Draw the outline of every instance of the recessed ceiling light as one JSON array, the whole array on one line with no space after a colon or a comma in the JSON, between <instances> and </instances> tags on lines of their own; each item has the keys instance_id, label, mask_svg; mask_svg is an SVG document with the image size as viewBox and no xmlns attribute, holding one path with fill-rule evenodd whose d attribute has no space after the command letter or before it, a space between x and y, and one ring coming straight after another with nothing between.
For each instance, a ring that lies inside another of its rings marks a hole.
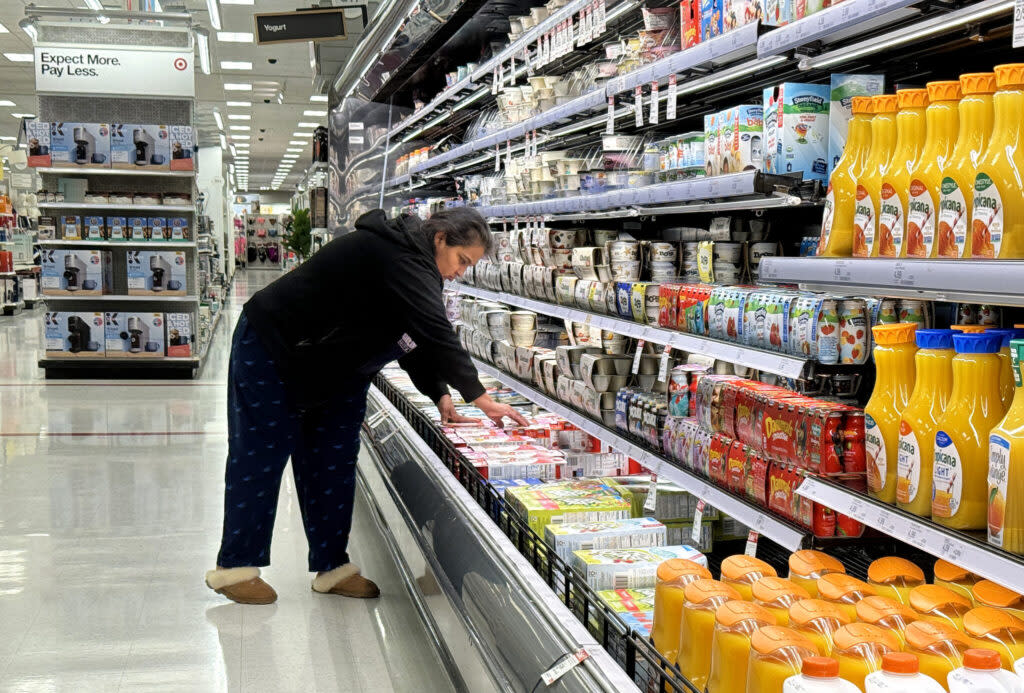
<instances>
[{"instance_id":1,"label":"recessed ceiling light","mask_svg":"<svg viewBox=\"0 0 1024 693\"><path fill-rule=\"evenodd\" d=\"M245 32L228 32L220 31L216 33L218 41L225 42L252 43L254 34Z\"/></svg>"},{"instance_id":2,"label":"recessed ceiling light","mask_svg":"<svg viewBox=\"0 0 1024 693\"><path fill-rule=\"evenodd\" d=\"M290 140L289 143L291 145L306 145L307 143L301 140Z\"/></svg>"},{"instance_id":3,"label":"recessed ceiling light","mask_svg":"<svg viewBox=\"0 0 1024 693\"><path fill-rule=\"evenodd\" d=\"M311 110L305 110L303 113L304 116L319 117L327 117L327 111Z\"/></svg>"},{"instance_id":4,"label":"recessed ceiling light","mask_svg":"<svg viewBox=\"0 0 1024 693\"><path fill-rule=\"evenodd\" d=\"M229 125L229 129L233 131L250 131L252 127L245 125Z\"/></svg>"},{"instance_id":5,"label":"recessed ceiling light","mask_svg":"<svg viewBox=\"0 0 1024 693\"><path fill-rule=\"evenodd\" d=\"M311 137L313 133L303 132L293 132L291 137Z\"/></svg>"},{"instance_id":6,"label":"recessed ceiling light","mask_svg":"<svg viewBox=\"0 0 1024 693\"><path fill-rule=\"evenodd\" d=\"M250 143L240 142L236 144L238 148L244 151L247 151L250 147Z\"/></svg>"},{"instance_id":7,"label":"recessed ceiling light","mask_svg":"<svg viewBox=\"0 0 1024 693\"><path fill-rule=\"evenodd\" d=\"M6 52L2 54L11 62L34 62L34 54L30 53L8 53Z\"/></svg>"},{"instance_id":8,"label":"recessed ceiling light","mask_svg":"<svg viewBox=\"0 0 1024 693\"><path fill-rule=\"evenodd\" d=\"M296 127L302 127L315 128L320 126L320 123L299 122Z\"/></svg>"},{"instance_id":9,"label":"recessed ceiling light","mask_svg":"<svg viewBox=\"0 0 1024 693\"><path fill-rule=\"evenodd\" d=\"M252 70L252 63L244 61L221 61L220 64L221 69L226 70Z\"/></svg>"},{"instance_id":10,"label":"recessed ceiling light","mask_svg":"<svg viewBox=\"0 0 1024 693\"><path fill-rule=\"evenodd\" d=\"M15 107L16 105L15 103L9 100L0 100L0 106L5 107Z\"/></svg>"},{"instance_id":11,"label":"recessed ceiling light","mask_svg":"<svg viewBox=\"0 0 1024 693\"><path fill-rule=\"evenodd\" d=\"M325 103L329 100L327 95L312 95L310 98L310 102L321 102Z\"/></svg>"},{"instance_id":12,"label":"recessed ceiling light","mask_svg":"<svg viewBox=\"0 0 1024 693\"><path fill-rule=\"evenodd\" d=\"M255 0L220 0L220 5L254 5Z\"/></svg>"},{"instance_id":13,"label":"recessed ceiling light","mask_svg":"<svg viewBox=\"0 0 1024 693\"><path fill-rule=\"evenodd\" d=\"M227 101L226 105L230 107L251 107L253 102L248 101Z\"/></svg>"},{"instance_id":14,"label":"recessed ceiling light","mask_svg":"<svg viewBox=\"0 0 1024 693\"><path fill-rule=\"evenodd\" d=\"M17 118L36 118L35 114L27 113L11 113L11 116Z\"/></svg>"},{"instance_id":15,"label":"recessed ceiling light","mask_svg":"<svg viewBox=\"0 0 1024 693\"><path fill-rule=\"evenodd\" d=\"M305 151L305 149L295 147L297 148L286 148L287 153L288 152L292 152L301 153Z\"/></svg>"},{"instance_id":16,"label":"recessed ceiling light","mask_svg":"<svg viewBox=\"0 0 1024 693\"><path fill-rule=\"evenodd\" d=\"M229 114L228 116L229 120L247 120L245 121L251 120L252 116L249 114Z\"/></svg>"},{"instance_id":17,"label":"recessed ceiling light","mask_svg":"<svg viewBox=\"0 0 1024 693\"><path fill-rule=\"evenodd\" d=\"M231 136L233 140L247 140L251 139L251 135L246 135L236 134L232 133Z\"/></svg>"},{"instance_id":18,"label":"recessed ceiling light","mask_svg":"<svg viewBox=\"0 0 1024 693\"><path fill-rule=\"evenodd\" d=\"M253 87L251 83L224 83L224 90L239 91L251 91Z\"/></svg>"}]
</instances>

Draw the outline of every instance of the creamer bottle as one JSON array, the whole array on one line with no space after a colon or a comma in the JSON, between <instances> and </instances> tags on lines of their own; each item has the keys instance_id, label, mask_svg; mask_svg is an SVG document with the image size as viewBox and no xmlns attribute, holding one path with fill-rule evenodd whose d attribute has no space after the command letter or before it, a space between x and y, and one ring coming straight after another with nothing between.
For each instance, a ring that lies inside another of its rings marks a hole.
<instances>
[{"instance_id":1,"label":"creamer bottle","mask_svg":"<svg viewBox=\"0 0 1024 693\"><path fill-rule=\"evenodd\" d=\"M952 389L952 362L954 355L952 330L918 329L914 335L918 349L915 356L916 381L909 401L902 414L899 429L896 500L899 507L921 517L931 517L931 511L934 441L939 416L946 408Z\"/></svg>"},{"instance_id":2,"label":"creamer bottle","mask_svg":"<svg viewBox=\"0 0 1024 693\"><path fill-rule=\"evenodd\" d=\"M751 637L751 648L747 666L747 684L746 693L781 693L786 680L799 673L804 659L820 655L811 641L801 634L783 626L767 626L759 629Z\"/></svg>"},{"instance_id":3,"label":"creamer bottle","mask_svg":"<svg viewBox=\"0 0 1024 693\"><path fill-rule=\"evenodd\" d=\"M907 603L909 593L912 589L925 583L925 577L923 571L915 564L905 559L897 557L885 557L873 561L869 566L867 575L869 584L873 586L879 595L892 598L902 603Z\"/></svg>"},{"instance_id":4,"label":"creamer bottle","mask_svg":"<svg viewBox=\"0 0 1024 693\"><path fill-rule=\"evenodd\" d=\"M973 606L971 602L961 594L938 585L921 585L911 591L909 597L909 604L912 610L916 613L919 620L947 624L958 630L963 630L963 617Z\"/></svg>"},{"instance_id":5,"label":"creamer bottle","mask_svg":"<svg viewBox=\"0 0 1024 693\"><path fill-rule=\"evenodd\" d=\"M818 590L821 600L834 604L844 612L848 621L853 621L857 618L855 605L862 599L868 596L878 595L874 587L854 577L844 574L833 573L825 575L818 580Z\"/></svg>"},{"instance_id":6,"label":"creamer bottle","mask_svg":"<svg viewBox=\"0 0 1024 693\"><path fill-rule=\"evenodd\" d=\"M906 225L907 194L911 173L917 165L925 141L926 127L925 110L928 104L928 94L926 89L903 89L897 91L898 106L897 121L897 141L890 164L883 175L880 190L880 205L877 241L873 249L874 256L898 257L901 253Z\"/></svg>"},{"instance_id":7,"label":"creamer bottle","mask_svg":"<svg viewBox=\"0 0 1024 693\"><path fill-rule=\"evenodd\" d=\"M935 441L932 512L934 521L950 528L980 530L986 528L988 481L988 434L1005 413L999 393L1000 363L998 353L1001 343L1000 335L978 334L955 334L953 338L956 355L953 360L954 383L947 410L940 416Z\"/></svg>"},{"instance_id":8,"label":"creamer bottle","mask_svg":"<svg viewBox=\"0 0 1024 693\"><path fill-rule=\"evenodd\" d=\"M700 579L689 583L684 590L685 600L682 613L682 625L677 660L678 667L683 675L698 688L702 688L706 683L709 676L712 638L715 625L715 613L719 606L728 601L741 599L740 595L730 586L715 580Z\"/></svg>"},{"instance_id":9,"label":"creamer bottle","mask_svg":"<svg viewBox=\"0 0 1024 693\"><path fill-rule=\"evenodd\" d=\"M949 674L948 683L950 693L1021 693L1024 689L1024 684L1015 674L1001 669L999 653L986 649L974 648L966 651L964 658L964 665Z\"/></svg>"},{"instance_id":10,"label":"creamer bottle","mask_svg":"<svg viewBox=\"0 0 1024 693\"><path fill-rule=\"evenodd\" d=\"M833 635L842 626L853 622L847 612L838 605L818 599L809 599L794 603L789 610L789 616L790 628L808 638L822 654L829 655L834 650Z\"/></svg>"},{"instance_id":11,"label":"creamer bottle","mask_svg":"<svg viewBox=\"0 0 1024 693\"><path fill-rule=\"evenodd\" d=\"M656 649L671 662L676 660L680 638L680 630L685 586L696 579L711 579L712 575L707 568L693 561L675 558L664 561L657 567L654 600L653 622L651 636Z\"/></svg>"},{"instance_id":12,"label":"creamer bottle","mask_svg":"<svg viewBox=\"0 0 1024 693\"><path fill-rule=\"evenodd\" d=\"M715 613L715 629L712 637L710 671L706 689L707 693L745 693L747 668L745 664L748 660L751 647L750 641L752 634L762 627L776 625L775 616L766 609L754 603L740 600L732 600L720 605Z\"/></svg>"},{"instance_id":13,"label":"creamer bottle","mask_svg":"<svg viewBox=\"0 0 1024 693\"><path fill-rule=\"evenodd\" d=\"M917 349L914 339L916 323L897 323L872 327L875 342L874 355L876 366L876 380L872 394L865 408L865 444L868 492L874 497L888 503L896 503L899 431L902 413L908 402L915 383L914 359Z\"/></svg>"},{"instance_id":14,"label":"creamer bottle","mask_svg":"<svg viewBox=\"0 0 1024 693\"><path fill-rule=\"evenodd\" d=\"M881 669L883 655L890 652L899 652L903 645L895 633L864 623L854 623L840 628L834 635L835 649L834 655L839 660L840 674L842 678L855 684L863 691L865 678L871 673Z\"/></svg>"},{"instance_id":15,"label":"creamer bottle","mask_svg":"<svg viewBox=\"0 0 1024 693\"><path fill-rule=\"evenodd\" d=\"M989 580L982 580L976 583L972 591L973 601L976 606L986 606L999 609L1024 620L1024 596Z\"/></svg>"},{"instance_id":16,"label":"creamer bottle","mask_svg":"<svg viewBox=\"0 0 1024 693\"><path fill-rule=\"evenodd\" d=\"M784 682L783 693L859 693L859 689L853 684L839 678L839 661L826 657L807 657L802 660L801 673L791 677Z\"/></svg>"},{"instance_id":17,"label":"creamer bottle","mask_svg":"<svg viewBox=\"0 0 1024 693\"><path fill-rule=\"evenodd\" d=\"M883 654L882 661L882 669L867 676L865 680L865 693L942 693L946 691L945 685L924 674L919 672L919 662L916 655L901 652Z\"/></svg>"},{"instance_id":18,"label":"creamer bottle","mask_svg":"<svg viewBox=\"0 0 1024 693\"><path fill-rule=\"evenodd\" d=\"M1024 554L1024 469L1020 466L1024 453L1024 381L1021 374L1024 361L1024 340L1014 338L1010 343L1013 373L1016 386L1015 397L1005 416L990 433L988 467L988 542L1018 554Z\"/></svg>"},{"instance_id":19,"label":"creamer bottle","mask_svg":"<svg viewBox=\"0 0 1024 693\"><path fill-rule=\"evenodd\" d=\"M908 191L907 220L902 255L910 257L932 257L934 249L942 178L948 161L951 156L958 136L959 122L958 103L962 96L960 81L936 81L927 84L929 105L926 110L926 139L919 161L911 175Z\"/></svg>"},{"instance_id":20,"label":"creamer bottle","mask_svg":"<svg viewBox=\"0 0 1024 693\"><path fill-rule=\"evenodd\" d=\"M905 651L917 655L921 672L940 682L945 682L950 672L962 665L964 652L972 646L968 637L948 624L925 621L917 621L908 625L905 631L906 643Z\"/></svg>"},{"instance_id":21,"label":"creamer bottle","mask_svg":"<svg viewBox=\"0 0 1024 693\"><path fill-rule=\"evenodd\" d=\"M772 576L765 576L752 585L752 594L753 602L764 607L775 616L777 625L789 626L789 608L798 601L812 598L807 590L788 579Z\"/></svg>"},{"instance_id":22,"label":"creamer bottle","mask_svg":"<svg viewBox=\"0 0 1024 693\"><path fill-rule=\"evenodd\" d=\"M889 597L877 596L868 596L856 603L856 614L859 621L880 627L893 632L899 637L901 641L905 642L905 631L907 626L918 619L918 615L907 605Z\"/></svg>"},{"instance_id":23,"label":"creamer bottle","mask_svg":"<svg viewBox=\"0 0 1024 693\"><path fill-rule=\"evenodd\" d=\"M829 573L846 573L845 568L839 560L823 552L810 549L801 549L792 553L788 559L789 579L806 590L812 598L818 598L817 583L818 578Z\"/></svg>"},{"instance_id":24,"label":"creamer bottle","mask_svg":"<svg viewBox=\"0 0 1024 693\"><path fill-rule=\"evenodd\" d=\"M1001 364L1000 387L1000 395L1004 409L1008 410L1013 401L1016 387L1013 372L1010 342L1014 339L1024 339L1024 329L1016 328L988 328L986 334L999 334L1001 338L1000 350L998 354Z\"/></svg>"},{"instance_id":25,"label":"creamer bottle","mask_svg":"<svg viewBox=\"0 0 1024 693\"><path fill-rule=\"evenodd\" d=\"M721 580L735 589L746 600L752 600L752 585L763 577L777 575L775 569L768 563L755 557L742 554L736 554L728 557L721 562Z\"/></svg>"},{"instance_id":26,"label":"creamer bottle","mask_svg":"<svg viewBox=\"0 0 1024 693\"><path fill-rule=\"evenodd\" d=\"M1024 657L1024 621L1009 613L995 608L982 606L971 610L964 617L963 621L965 633L970 640L972 647L990 649L999 653L1003 668L1013 672L1015 662Z\"/></svg>"},{"instance_id":27,"label":"creamer bottle","mask_svg":"<svg viewBox=\"0 0 1024 693\"><path fill-rule=\"evenodd\" d=\"M939 558L935 563L933 569L934 578L933 583L945 587L961 594L973 602L972 588L982 579L968 570Z\"/></svg>"},{"instance_id":28,"label":"creamer bottle","mask_svg":"<svg viewBox=\"0 0 1024 693\"><path fill-rule=\"evenodd\" d=\"M871 145L871 124L874 114L873 99L867 96L854 96L852 100L852 117L849 123L848 137L842 155L833 170L829 179L824 208L822 226L817 255L829 257L848 257L852 255L853 239L853 223L856 204L857 182L863 171Z\"/></svg>"},{"instance_id":29,"label":"creamer bottle","mask_svg":"<svg viewBox=\"0 0 1024 693\"><path fill-rule=\"evenodd\" d=\"M938 236L932 250L935 257L956 258L964 257L970 237L971 211L973 205L977 160L985 151L992 132L994 116L993 95L996 89L995 73L970 73L959 76L963 97L959 103L959 131L955 147L943 174L937 229Z\"/></svg>"},{"instance_id":30,"label":"creamer bottle","mask_svg":"<svg viewBox=\"0 0 1024 693\"><path fill-rule=\"evenodd\" d=\"M1007 64L995 67L997 90L993 98L995 116L992 135L985 152L978 161L974 187L974 198L972 210L972 229L970 246L965 255L975 258L1024 258L1024 193L1019 174L1024 166L1024 120L1021 115L1024 110L1024 64Z\"/></svg>"},{"instance_id":31,"label":"creamer bottle","mask_svg":"<svg viewBox=\"0 0 1024 693\"><path fill-rule=\"evenodd\" d=\"M875 249L880 201L881 180L888 167L891 160L896 141L896 126L897 96L893 95L873 95L872 100L875 114L871 121L871 146L861 174L858 178L853 224L853 257L867 257L878 254Z\"/></svg>"}]
</instances>

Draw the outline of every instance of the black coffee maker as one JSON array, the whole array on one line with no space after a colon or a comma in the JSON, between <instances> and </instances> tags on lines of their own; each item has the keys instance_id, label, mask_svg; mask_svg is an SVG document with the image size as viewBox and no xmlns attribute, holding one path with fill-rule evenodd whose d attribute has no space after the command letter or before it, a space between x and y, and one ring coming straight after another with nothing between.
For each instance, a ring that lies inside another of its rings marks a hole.
<instances>
[{"instance_id":1,"label":"black coffee maker","mask_svg":"<svg viewBox=\"0 0 1024 693\"><path fill-rule=\"evenodd\" d=\"M144 129L140 128L136 128L133 132L133 141L135 148L135 159L134 163L141 166L149 163L148 153L154 143L152 139Z\"/></svg>"},{"instance_id":2,"label":"black coffee maker","mask_svg":"<svg viewBox=\"0 0 1024 693\"><path fill-rule=\"evenodd\" d=\"M171 268L170 264L161 256L154 255L150 257L150 268L152 276L152 291L161 291L170 288L169 283Z\"/></svg>"},{"instance_id":3,"label":"black coffee maker","mask_svg":"<svg viewBox=\"0 0 1024 693\"><path fill-rule=\"evenodd\" d=\"M77 291L81 289L87 268L84 262L77 256L73 254L64 255L64 268L63 277L65 281L65 287L67 291Z\"/></svg>"},{"instance_id":4,"label":"black coffee maker","mask_svg":"<svg viewBox=\"0 0 1024 693\"><path fill-rule=\"evenodd\" d=\"M145 347L149 338L148 331L148 327L143 319L137 316L130 316L127 321L127 331L120 334L121 338L126 339L129 343L129 351L132 353L140 353Z\"/></svg>"},{"instance_id":5,"label":"black coffee maker","mask_svg":"<svg viewBox=\"0 0 1024 693\"><path fill-rule=\"evenodd\" d=\"M72 315L67 318L69 353L78 353L89 349L91 334L91 330L87 322L75 315Z\"/></svg>"}]
</instances>

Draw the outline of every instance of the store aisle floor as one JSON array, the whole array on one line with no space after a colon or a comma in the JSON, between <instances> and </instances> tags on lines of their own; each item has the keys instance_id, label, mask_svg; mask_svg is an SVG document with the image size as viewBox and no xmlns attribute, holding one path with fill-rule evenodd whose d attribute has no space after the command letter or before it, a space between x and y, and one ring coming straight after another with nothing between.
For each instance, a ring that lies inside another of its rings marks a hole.
<instances>
[{"instance_id":1,"label":"store aisle floor","mask_svg":"<svg viewBox=\"0 0 1024 693\"><path fill-rule=\"evenodd\" d=\"M351 546L352 559L382 587L381 600L361 601L312 593L306 566L306 546L290 471L286 475L276 524L272 566L263 573L280 595L273 606L241 606L227 601L203 585L203 572L213 565L221 528L222 478L226 452L225 385L230 334L244 299L267 281L264 274L239 272L202 377L194 381L44 381L36 362L40 354L42 308L0 321L0 629L0 691L380 691L445 691L451 687L362 500L357 503Z\"/></svg>"}]
</instances>

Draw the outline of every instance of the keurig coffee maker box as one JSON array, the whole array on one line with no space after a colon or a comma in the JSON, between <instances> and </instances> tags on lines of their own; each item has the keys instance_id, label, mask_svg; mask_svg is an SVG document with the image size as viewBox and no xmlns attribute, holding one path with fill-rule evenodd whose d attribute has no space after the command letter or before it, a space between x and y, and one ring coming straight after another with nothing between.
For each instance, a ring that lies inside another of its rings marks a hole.
<instances>
[{"instance_id":1,"label":"keurig coffee maker box","mask_svg":"<svg viewBox=\"0 0 1024 693\"><path fill-rule=\"evenodd\" d=\"M30 167L48 167L52 166L51 147L51 123L33 120L26 123L27 155L27 162Z\"/></svg>"},{"instance_id":2,"label":"keurig coffee maker box","mask_svg":"<svg viewBox=\"0 0 1024 693\"><path fill-rule=\"evenodd\" d=\"M187 357L195 355L193 313L168 313L165 315L166 321L166 352L168 357Z\"/></svg>"},{"instance_id":3,"label":"keurig coffee maker box","mask_svg":"<svg viewBox=\"0 0 1024 693\"><path fill-rule=\"evenodd\" d=\"M179 251L161 250L157 251L143 250L129 250L127 254L127 286L129 295L154 295L185 296L187 288L187 266L185 252Z\"/></svg>"},{"instance_id":4,"label":"keurig coffee maker box","mask_svg":"<svg viewBox=\"0 0 1024 693\"><path fill-rule=\"evenodd\" d=\"M144 169L169 170L169 146L168 128L164 125L142 124L125 124L120 123L111 125L110 147L111 167L122 169Z\"/></svg>"},{"instance_id":5,"label":"keurig coffee maker box","mask_svg":"<svg viewBox=\"0 0 1024 693\"><path fill-rule=\"evenodd\" d=\"M45 353L47 357L83 357L96 358L105 356L104 343L104 329L103 312L46 312L44 316L44 331Z\"/></svg>"},{"instance_id":6,"label":"keurig coffee maker box","mask_svg":"<svg viewBox=\"0 0 1024 693\"><path fill-rule=\"evenodd\" d=\"M99 295L111 293L113 284L111 252L89 249L42 249L41 254L41 286L43 295Z\"/></svg>"},{"instance_id":7,"label":"keurig coffee maker box","mask_svg":"<svg viewBox=\"0 0 1024 693\"><path fill-rule=\"evenodd\" d=\"M165 356L165 329L163 313L132 313L108 312L104 315L106 353L108 357L159 358Z\"/></svg>"},{"instance_id":8,"label":"keurig coffee maker box","mask_svg":"<svg viewBox=\"0 0 1024 693\"><path fill-rule=\"evenodd\" d=\"M107 124L85 123L59 123L51 123L50 146L52 166L60 167L110 168L110 129Z\"/></svg>"},{"instance_id":9,"label":"keurig coffee maker box","mask_svg":"<svg viewBox=\"0 0 1024 693\"><path fill-rule=\"evenodd\" d=\"M192 126L186 125L170 125L169 129L170 135L170 171L191 171L195 169L194 158L195 132Z\"/></svg>"}]
</instances>

